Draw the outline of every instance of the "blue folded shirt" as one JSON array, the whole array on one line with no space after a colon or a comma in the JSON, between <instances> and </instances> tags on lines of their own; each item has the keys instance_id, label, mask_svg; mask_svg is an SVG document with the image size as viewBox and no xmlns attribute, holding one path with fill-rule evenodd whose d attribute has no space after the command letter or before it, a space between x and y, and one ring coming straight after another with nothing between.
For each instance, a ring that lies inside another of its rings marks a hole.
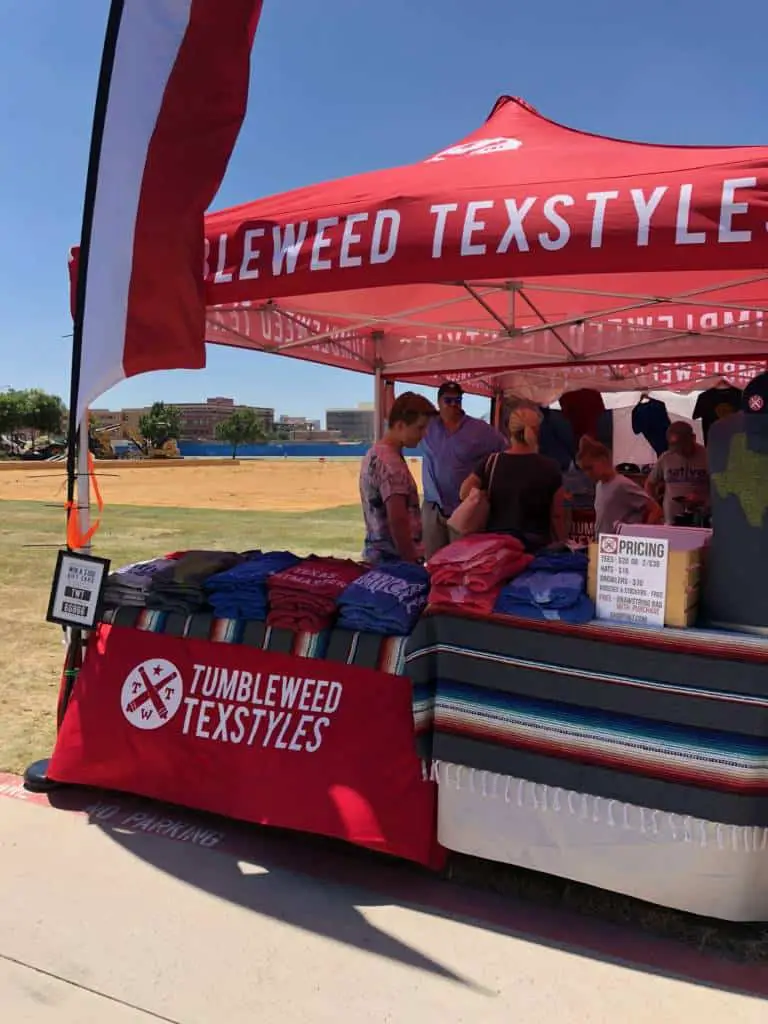
<instances>
[{"instance_id":1,"label":"blue folded shirt","mask_svg":"<svg viewBox=\"0 0 768 1024\"><path fill-rule=\"evenodd\" d=\"M263 621L267 618L268 608L266 599L262 600L255 598L251 600L227 593L222 595L220 600L211 599L210 603L217 618L242 619Z\"/></svg>"},{"instance_id":2,"label":"blue folded shirt","mask_svg":"<svg viewBox=\"0 0 768 1024\"><path fill-rule=\"evenodd\" d=\"M425 568L410 563L388 562L365 574L347 587L338 599L339 615L339 625L345 628L388 635L406 635L411 632L426 605L429 591L429 576Z\"/></svg>"},{"instance_id":3,"label":"blue folded shirt","mask_svg":"<svg viewBox=\"0 0 768 1024\"><path fill-rule=\"evenodd\" d=\"M504 596L503 591L497 600L494 611L498 614L508 615L531 620L542 621L561 621L572 624L585 624L595 619L595 606L593 602L586 594L582 594L573 605L568 607L558 608L514 601Z\"/></svg>"},{"instance_id":4,"label":"blue folded shirt","mask_svg":"<svg viewBox=\"0 0 768 1024\"><path fill-rule=\"evenodd\" d=\"M539 553L528 568L529 572L541 571L562 572L580 572L586 574L588 570L588 557L584 552L568 551L545 551Z\"/></svg>"},{"instance_id":5,"label":"blue folded shirt","mask_svg":"<svg viewBox=\"0 0 768 1024\"><path fill-rule=\"evenodd\" d=\"M505 586L501 592L505 600L556 609L570 607L574 605L585 590L585 576L577 572L551 572L528 569Z\"/></svg>"},{"instance_id":6,"label":"blue folded shirt","mask_svg":"<svg viewBox=\"0 0 768 1024\"><path fill-rule=\"evenodd\" d=\"M210 595L218 591L242 592L249 589L258 590L264 587L269 576L291 567L301 561L299 557L288 551L278 551L258 554L230 569L210 577L205 581L205 589Z\"/></svg>"}]
</instances>

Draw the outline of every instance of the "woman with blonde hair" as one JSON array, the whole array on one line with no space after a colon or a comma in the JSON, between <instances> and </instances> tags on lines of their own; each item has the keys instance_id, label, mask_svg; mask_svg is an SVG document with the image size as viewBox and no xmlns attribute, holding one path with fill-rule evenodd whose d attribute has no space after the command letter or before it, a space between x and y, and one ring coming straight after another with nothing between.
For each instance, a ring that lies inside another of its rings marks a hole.
<instances>
[{"instance_id":1,"label":"woman with blonde hair","mask_svg":"<svg viewBox=\"0 0 768 1024\"><path fill-rule=\"evenodd\" d=\"M510 415L508 425L510 444L504 452L486 458L464 482L461 488L461 499L465 498L474 487L486 492L490 508L487 531L514 535L524 542L528 550L534 551L550 543L553 538L552 516L553 498L561 486L562 475L558 462L539 454L539 433L543 417L538 409L521 403Z\"/></svg>"}]
</instances>

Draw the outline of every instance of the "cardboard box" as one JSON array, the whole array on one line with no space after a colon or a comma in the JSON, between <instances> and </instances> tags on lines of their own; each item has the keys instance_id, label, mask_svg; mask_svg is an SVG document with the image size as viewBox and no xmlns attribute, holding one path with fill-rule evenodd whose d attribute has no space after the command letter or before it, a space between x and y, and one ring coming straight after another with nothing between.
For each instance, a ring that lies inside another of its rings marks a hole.
<instances>
[{"instance_id":1,"label":"cardboard box","mask_svg":"<svg viewBox=\"0 0 768 1024\"><path fill-rule=\"evenodd\" d=\"M697 617L701 590L704 548L696 548L688 550L674 550L670 548L668 556L665 619L665 626L684 628L694 624ZM596 602L597 590L598 543L592 543L589 548L588 593L591 599Z\"/></svg>"}]
</instances>

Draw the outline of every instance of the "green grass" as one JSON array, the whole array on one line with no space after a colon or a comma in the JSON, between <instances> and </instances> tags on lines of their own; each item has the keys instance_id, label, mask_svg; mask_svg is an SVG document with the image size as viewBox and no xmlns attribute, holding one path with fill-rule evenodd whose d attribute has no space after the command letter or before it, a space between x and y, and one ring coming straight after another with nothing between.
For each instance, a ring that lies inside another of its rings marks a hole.
<instances>
[{"instance_id":1,"label":"green grass","mask_svg":"<svg viewBox=\"0 0 768 1024\"><path fill-rule=\"evenodd\" d=\"M44 622L56 554L65 533L62 507L49 507L37 502L1 502L2 521L0 532L0 632L5 671L0 679L0 771L19 772L31 761L50 752L54 736L56 698L63 658L62 633L58 627ZM111 559L114 566L185 548L244 550L256 548L293 550L300 554L314 553L358 557L362 546L362 522L359 506L298 513L252 512L111 506L94 540L94 554Z\"/></svg>"}]
</instances>

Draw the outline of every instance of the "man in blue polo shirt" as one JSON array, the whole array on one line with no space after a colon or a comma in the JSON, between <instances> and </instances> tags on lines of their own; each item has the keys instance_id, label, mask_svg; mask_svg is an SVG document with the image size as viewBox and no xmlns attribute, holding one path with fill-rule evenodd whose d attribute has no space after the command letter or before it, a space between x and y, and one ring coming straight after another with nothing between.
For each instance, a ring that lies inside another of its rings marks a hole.
<instances>
[{"instance_id":1,"label":"man in blue polo shirt","mask_svg":"<svg viewBox=\"0 0 768 1024\"><path fill-rule=\"evenodd\" d=\"M421 445L423 493L422 520L425 555L428 559L451 541L446 521L460 504L459 491L462 483L473 471L481 459L507 447L506 441L498 431L482 420L467 415L463 409L463 390L457 382L447 381L438 390L438 416L430 422Z\"/></svg>"}]
</instances>

